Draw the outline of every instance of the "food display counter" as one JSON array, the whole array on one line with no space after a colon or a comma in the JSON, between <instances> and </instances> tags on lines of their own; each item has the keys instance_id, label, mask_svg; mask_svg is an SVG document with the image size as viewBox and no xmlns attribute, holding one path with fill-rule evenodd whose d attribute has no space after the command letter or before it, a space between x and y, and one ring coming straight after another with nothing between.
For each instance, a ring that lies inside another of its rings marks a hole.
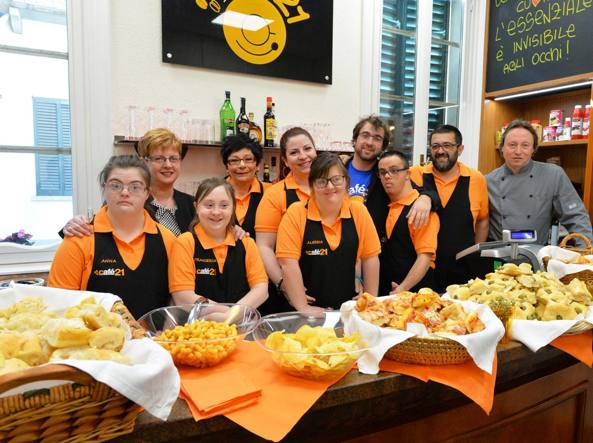
<instances>
[{"instance_id":1,"label":"food display counter","mask_svg":"<svg viewBox=\"0 0 593 443\"><path fill-rule=\"evenodd\" d=\"M585 442L593 441L593 370L557 348L548 345L535 353L519 343L510 342L498 346L498 368L493 409L489 415L459 391L435 382L424 382L411 377L385 372L374 375L365 375L353 370L326 391L282 441L357 442L405 441L416 442L458 441ZM216 442L237 441L246 442L263 440L223 416L195 422L185 402L177 399L168 421L163 422L144 411L139 415L133 433L112 440L118 442L181 442L187 441ZM46 278L47 275L34 274L26 276Z\"/></svg>"},{"instance_id":2,"label":"food display counter","mask_svg":"<svg viewBox=\"0 0 593 443\"><path fill-rule=\"evenodd\" d=\"M384 372L377 375L364 375L353 370L327 391L304 416L283 441L355 442L408 441L549 441L562 442L593 441L593 370L559 350L548 345L535 354L519 343L512 342L498 347L498 372L493 410L489 415L458 391L434 382L425 383L410 377ZM246 442L263 440L222 416L195 423L184 401L178 400L167 422L160 421L143 412L138 418L134 432L114 440L118 442L178 442L189 441L212 442L237 441Z\"/></svg>"}]
</instances>

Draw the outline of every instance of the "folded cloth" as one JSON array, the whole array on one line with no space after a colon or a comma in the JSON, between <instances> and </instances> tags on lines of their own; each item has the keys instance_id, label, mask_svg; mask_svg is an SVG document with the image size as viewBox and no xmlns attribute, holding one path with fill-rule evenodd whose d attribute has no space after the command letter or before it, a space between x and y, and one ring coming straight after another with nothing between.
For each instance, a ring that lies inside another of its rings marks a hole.
<instances>
[{"instance_id":1,"label":"folded cloth","mask_svg":"<svg viewBox=\"0 0 593 443\"><path fill-rule=\"evenodd\" d=\"M590 306L584 316L580 313L574 320L552 320L548 321L528 320L517 320L515 319L510 322L510 333L507 332L511 339L521 342L534 352L558 338L573 326L580 321L584 321L593 325L593 308Z\"/></svg>"},{"instance_id":2,"label":"folded cloth","mask_svg":"<svg viewBox=\"0 0 593 443\"><path fill-rule=\"evenodd\" d=\"M217 371L205 373L201 376L196 375L195 372L187 372L180 368L181 384L181 390L187 399L191 400L198 409L201 414L210 414L216 412L221 413L237 404L241 404L261 396L261 388L252 383L250 379L237 369L230 368L223 371Z\"/></svg>"},{"instance_id":3,"label":"folded cloth","mask_svg":"<svg viewBox=\"0 0 593 443\"><path fill-rule=\"evenodd\" d=\"M571 355L590 367L593 365L593 332L590 330L580 334L563 336L557 338L550 343L553 346Z\"/></svg>"},{"instance_id":4,"label":"folded cloth","mask_svg":"<svg viewBox=\"0 0 593 443\"><path fill-rule=\"evenodd\" d=\"M183 379L201 377L207 373L232 370L239 371L255 385L261 387L261 396L251 405L246 404L238 405L235 410L222 412L225 416L249 431L263 438L274 441L279 441L286 436L302 417L306 413L331 385L340 379L344 374L328 380L316 381L298 378L284 372L272 361L270 353L257 343L244 341L239 343L235 352L217 366L205 369L191 368L181 368L180 372Z\"/></svg>"},{"instance_id":5,"label":"folded cloth","mask_svg":"<svg viewBox=\"0 0 593 443\"><path fill-rule=\"evenodd\" d=\"M593 271L593 264L586 264L566 263L563 261L571 261L581 257L579 253L555 246L546 246L538 251L537 256L541 266L543 267L543 257L549 257L550 259L547 265L547 270L555 275L559 278L579 272L589 270ZM586 257L593 260L593 255L587 255Z\"/></svg>"},{"instance_id":6,"label":"folded cloth","mask_svg":"<svg viewBox=\"0 0 593 443\"><path fill-rule=\"evenodd\" d=\"M105 360L59 360L52 363L69 365L87 373L95 379L109 386L124 396L143 407L149 413L162 420L166 420L178 396L180 385L180 379L170 354L158 344L147 338L126 340L121 353L130 359L132 366ZM0 299L0 310L28 297L41 297L49 310L61 314L69 307L76 305L89 296L94 296L97 303L109 311L114 303L122 300L113 294L84 291L78 291L27 285L14 285L14 287L2 291ZM12 390L2 395L14 395L22 392Z\"/></svg>"},{"instance_id":7,"label":"folded cloth","mask_svg":"<svg viewBox=\"0 0 593 443\"><path fill-rule=\"evenodd\" d=\"M461 392L477 404L489 415L493 406L494 392L497 370L497 358L495 354L491 374L480 369L472 359L462 364L442 365L429 366L423 365L406 364L386 359L381 360L380 369L384 371L398 373L414 377L426 382L430 380L449 386Z\"/></svg>"}]
</instances>

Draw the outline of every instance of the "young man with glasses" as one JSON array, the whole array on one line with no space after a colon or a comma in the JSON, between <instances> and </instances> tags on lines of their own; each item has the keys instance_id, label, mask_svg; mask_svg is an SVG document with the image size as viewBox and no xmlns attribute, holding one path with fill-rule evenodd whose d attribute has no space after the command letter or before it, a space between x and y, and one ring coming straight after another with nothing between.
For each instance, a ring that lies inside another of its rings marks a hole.
<instances>
[{"instance_id":1,"label":"young man with glasses","mask_svg":"<svg viewBox=\"0 0 593 443\"><path fill-rule=\"evenodd\" d=\"M476 259L457 261L455 257L458 252L476 243L486 241L488 234L488 196L485 178L480 172L465 165L458 160L464 149L461 132L454 125L440 125L431 132L429 139L429 146L433 162L423 166L412 166L410 173L412 181L426 189L435 189L440 197L441 206L437 211L440 221L440 227L436 255L435 270L436 290L443 292L449 284L466 282L471 278L484 273L482 261Z\"/></svg>"},{"instance_id":2,"label":"young man with glasses","mask_svg":"<svg viewBox=\"0 0 593 443\"><path fill-rule=\"evenodd\" d=\"M547 244L552 223L555 218L570 232L580 233L593 240L591 221L582 201L564 170L557 165L535 161L532 158L537 151L538 143L537 133L527 121L515 120L508 125L501 141L500 150L505 162L502 166L489 173L486 177L490 201L490 239L501 240L503 229L533 229L537 231L538 243Z\"/></svg>"},{"instance_id":3,"label":"young man with glasses","mask_svg":"<svg viewBox=\"0 0 593 443\"><path fill-rule=\"evenodd\" d=\"M352 141L354 149L354 155L344 161L350 178L349 193L350 198L361 201L366 205L380 235L387 215L389 199L380 183L377 174L377 157L388 147L390 139L390 133L387 126L379 117L373 115L360 119L353 129ZM427 223L431 209L437 209L439 204L437 193L419 189L421 197L415 202L408 215L407 221L414 224L417 228Z\"/></svg>"},{"instance_id":4,"label":"young man with glasses","mask_svg":"<svg viewBox=\"0 0 593 443\"><path fill-rule=\"evenodd\" d=\"M385 224L385 236L381 238L380 271L380 279L379 294L386 294L390 292L417 291L424 287L434 288L433 272L435 265L435 257L439 227L439 219L435 213L431 211L428 222L424 226L417 228L407 222L406 218L413 204L419 198L419 192L411 186L409 162L401 151L385 151L379 156L378 165L378 175L382 185L390 199L388 215Z\"/></svg>"}]
</instances>

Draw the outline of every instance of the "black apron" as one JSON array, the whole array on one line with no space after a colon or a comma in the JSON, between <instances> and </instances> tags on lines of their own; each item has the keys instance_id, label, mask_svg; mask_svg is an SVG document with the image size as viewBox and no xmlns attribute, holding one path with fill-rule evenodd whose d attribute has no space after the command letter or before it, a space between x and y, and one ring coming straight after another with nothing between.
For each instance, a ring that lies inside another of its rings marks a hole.
<instances>
[{"instance_id":1,"label":"black apron","mask_svg":"<svg viewBox=\"0 0 593 443\"><path fill-rule=\"evenodd\" d=\"M343 302L350 300L355 296L355 269L359 240L353 218L342 218L342 231L340 243L336 249L332 252L325 237L321 221L306 220L305 228L299 264L307 294L316 299L315 306L330 307L334 309L339 309Z\"/></svg>"},{"instance_id":2,"label":"black apron","mask_svg":"<svg viewBox=\"0 0 593 443\"><path fill-rule=\"evenodd\" d=\"M260 188L260 192L252 192L250 196L250 200L249 205L242 224L240 225L242 229L249 233L251 237L255 240L256 236L255 228L255 224L256 212L263 195L263 187L262 183L258 181Z\"/></svg>"},{"instance_id":3,"label":"black apron","mask_svg":"<svg viewBox=\"0 0 593 443\"><path fill-rule=\"evenodd\" d=\"M388 295L391 291L391 282L401 283L405 278L414 264L417 258L415 248L410 235L408 222L406 218L410 210L411 206L407 205L403 209L396 223L393 228L389 240L384 236L381 237L380 269L380 276L379 295ZM430 267L424 277L413 287L408 290L415 292L424 287L434 288L434 282L433 269Z\"/></svg>"},{"instance_id":4,"label":"black apron","mask_svg":"<svg viewBox=\"0 0 593 443\"><path fill-rule=\"evenodd\" d=\"M202 245L195 233L192 233L195 242L194 255L194 260L196 269L195 288L196 294L200 295L219 303L235 303L246 295L250 290L245 267L245 258L246 252L242 241L238 241L235 246L228 246L227 250L227 254L222 274L220 273L213 249L205 249Z\"/></svg>"},{"instance_id":5,"label":"black apron","mask_svg":"<svg viewBox=\"0 0 593 443\"><path fill-rule=\"evenodd\" d=\"M456 260L455 256L460 251L475 244L475 233L470 203L469 190L470 176L459 176L456 186L448 202L437 211L440 219L440 227L436 254L435 271L436 291L444 292L447 286L456 283L465 283L470 279L484 274L478 271L479 266L472 265L472 261L480 262L479 257L467 257L461 260ZM424 186L429 188L436 189L434 175L425 173L423 176Z\"/></svg>"},{"instance_id":6,"label":"black apron","mask_svg":"<svg viewBox=\"0 0 593 443\"><path fill-rule=\"evenodd\" d=\"M109 292L119 296L133 316L137 319L146 313L154 309L166 306L169 300L168 275L167 271L168 261L167 252L160 231L156 234L145 233L145 249L143 257L138 267L133 271L124 263L111 232L105 233L94 233L95 241L94 258L91 273L87 285L87 290L98 292Z\"/></svg>"},{"instance_id":7,"label":"black apron","mask_svg":"<svg viewBox=\"0 0 593 443\"><path fill-rule=\"evenodd\" d=\"M258 309L262 315L266 315L281 312L294 311L294 308L290 304L284 294L278 292L274 283L270 281L268 287L268 298ZM295 189L288 189L284 181L284 187L286 202L286 211L294 203L299 202L300 200Z\"/></svg>"}]
</instances>

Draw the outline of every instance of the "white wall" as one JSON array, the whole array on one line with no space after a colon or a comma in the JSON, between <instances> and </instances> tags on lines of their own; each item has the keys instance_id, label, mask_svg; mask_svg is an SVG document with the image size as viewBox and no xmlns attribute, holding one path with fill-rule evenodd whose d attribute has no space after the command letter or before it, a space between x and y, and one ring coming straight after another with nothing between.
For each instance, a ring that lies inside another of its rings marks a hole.
<instances>
[{"instance_id":1,"label":"white wall","mask_svg":"<svg viewBox=\"0 0 593 443\"><path fill-rule=\"evenodd\" d=\"M279 125L321 122L331 124L330 140L351 140L351 130L361 114L361 92L360 83L363 0L340 0L334 2L333 47L333 85L325 85L268 77L234 73L161 63L161 0L112 0L112 38L113 128L114 134L124 135L128 128L128 105L136 105L140 114L149 106L155 106L158 112L167 107L178 110L187 109L192 117L218 119L218 111L224 99L224 90L231 90L235 109L239 109L239 96L247 97L248 110L255 112L256 121L260 122L265 111L265 96L272 96L276 104Z\"/></svg>"}]
</instances>

